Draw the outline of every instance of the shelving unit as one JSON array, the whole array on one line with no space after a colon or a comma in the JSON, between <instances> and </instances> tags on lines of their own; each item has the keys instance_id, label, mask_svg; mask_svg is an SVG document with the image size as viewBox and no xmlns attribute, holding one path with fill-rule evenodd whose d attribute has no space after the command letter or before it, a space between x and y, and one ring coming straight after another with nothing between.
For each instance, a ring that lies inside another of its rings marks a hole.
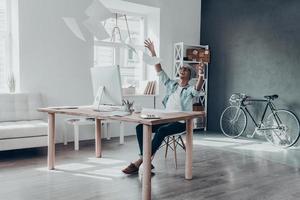
<instances>
[{"instance_id":1,"label":"shelving unit","mask_svg":"<svg viewBox=\"0 0 300 200\"><path fill-rule=\"evenodd\" d=\"M200 64L200 62L196 61L186 60L185 58L187 57L186 53L187 49L204 49L209 52L209 46L207 45L194 45L186 44L182 42L180 42L174 44L174 61L173 63L174 67L173 76L175 79L178 78L178 69L181 65L185 64L194 65ZM198 118L194 120L194 129L202 129L207 130L207 110L208 90L208 67L209 61L204 62L205 66L204 71L204 81L202 87L203 95L202 95L194 100L194 103L198 103L202 105L203 106L203 110L205 113L205 117L203 118ZM197 77L192 79L189 84L195 84L197 80Z\"/></svg>"}]
</instances>

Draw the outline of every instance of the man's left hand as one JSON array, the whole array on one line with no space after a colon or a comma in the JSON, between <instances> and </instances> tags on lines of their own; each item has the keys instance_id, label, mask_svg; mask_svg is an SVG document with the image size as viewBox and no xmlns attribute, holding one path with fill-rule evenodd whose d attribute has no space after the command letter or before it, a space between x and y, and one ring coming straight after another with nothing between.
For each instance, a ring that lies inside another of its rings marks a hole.
<instances>
[{"instance_id":1,"label":"man's left hand","mask_svg":"<svg viewBox=\"0 0 300 200\"><path fill-rule=\"evenodd\" d=\"M198 74L201 75L202 74L203 76L204 72L204 67L205 65L203 61L200 61L199 65L198 66Z\"/></svg>"}]
</instances>

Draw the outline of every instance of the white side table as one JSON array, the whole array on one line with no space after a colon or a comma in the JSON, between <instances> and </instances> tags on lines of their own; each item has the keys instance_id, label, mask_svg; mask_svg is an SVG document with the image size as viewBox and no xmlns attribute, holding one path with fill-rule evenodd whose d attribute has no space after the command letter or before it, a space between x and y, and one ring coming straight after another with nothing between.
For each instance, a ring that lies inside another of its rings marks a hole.
<instances>
[{"instance_id":1,"label":"white side table","mask_svg":"<svg viewBox=\"0 0 300 200\"><path fill-rule=\"evenodd\" d=\"M66 119L65 122L74 126L74 148L75 150L79 150L79 126L86 125L94 125L95 123L94 119L92 118L68 118L70 119ZM120 125L120 144L124 144L124 122L115 121L113 120L102 120L101 122L104 127L104 134L106 138L107 139L109 140L110 139L109 132L109 124L112 123L119 123ZM63 135L64 143L66 146L67 144L66 129L65 130Z\"/></svg>"}]
</instances>

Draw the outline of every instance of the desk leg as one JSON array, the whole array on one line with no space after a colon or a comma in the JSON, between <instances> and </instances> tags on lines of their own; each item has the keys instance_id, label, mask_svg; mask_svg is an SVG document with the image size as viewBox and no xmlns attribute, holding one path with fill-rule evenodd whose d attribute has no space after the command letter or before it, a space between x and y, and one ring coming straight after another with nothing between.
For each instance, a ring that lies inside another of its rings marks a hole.
<instances>
[{"instance_id":1,"label":"desk leg","mask_svg":"<svg viewBox=\"0 0 300 200\"><path fill-rule=\"evenodd\" d=\"M79 126L75 121L74 128L74 150L78 151L79 149Z\"/></svg>"},{"instance_id":2,"label":"desk leg","mask_svg":"<svg viewBox=\"0 0 300 200\"><path fill-rule=\"evenodd\" d=\"M53 170L55 167L55 114L53 113L48 113L48 168L49 170Z\"/></svg>"},{"instance_id":3,"label":"desk leg","mask_svg":"<svg viewBox=\"0 0 300 200\"><path fill-rule=\"evenodd\" d=\"M150 200L151 198L151 146L152 126L147 125L143 125L143 162L144 170L143 175L142 194L142 199L145 200Z\"/></svg>"},{"instance_id":4,"label":"desk leg","mask_svg":"<svg viewBox=\"0 0 300 200\"><path fill-rule=\"evenodd\" d=\"M109 134L110 134L109 127L109 123L107 122L104 124L106 136L107 141L108 140L112 139L111 138Z\"/></svg>"},{"instance_id":5,"label":"desk leg","mask_svg":"<svg viewBox=\"0 0 300 200\"><path fill-rule=\"evenodd\" d=\"M95 119L95 149L96 157L99 158L101 157L101 120L99 119Z\"/></svg>"},{"instance_id":6,"label":"desk leg","mask_svg":"<svg viewBox=\"0 0 300 200\"><path fill-rule=\"evenodd\" d=\"M120 122L120 136L119 141L120 139L119 143L121 144L124 144L124 122Z\"/></svg>"},{"instance_id":7,"label":"desk leg","mask_svg":"<svg viewBox=\"0 0 300 200\"><path fill-rule=\"evenodd\" d=\"M186 153L185 170L185 179L189 179L188 180L192 179L192 159L193 141L193 119L188 119L190 120L186 120Z\"/></svg>"}]
</instances>

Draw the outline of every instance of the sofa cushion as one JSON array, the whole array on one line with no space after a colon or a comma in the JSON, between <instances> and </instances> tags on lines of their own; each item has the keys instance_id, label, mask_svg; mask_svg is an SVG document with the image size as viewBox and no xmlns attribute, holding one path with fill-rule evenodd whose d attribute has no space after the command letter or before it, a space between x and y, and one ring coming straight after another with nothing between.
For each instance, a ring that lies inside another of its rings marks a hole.
<instances>
[{"instance_id":1,"label":"sofa cushion","mask_svg":"<svg viewBox=\"0 0 300 200\"><path fill-rule=\"evenodd\" d=\"M42 119L43 118L43 114L37 111L37 107L38 108L43 106L42 102L42 98L40 94L30 93L18 93L14 94L0 94L0 122L9 121L30 120Z\"/></svg>"},{"instance_id":2,"label":"sofa cushion","mask_svg":"<svg viewBox=\"0 0 300 200\"><path fill-rule=\"evenodd\" d=\"M47 146L47 136L38 136L36 137L19 138L1 139L0 140L0 151L6 150L19 149L27 148L38 147Z\"/></svg>"},{"instance_id":3,"label":"sofa cushion","mask_svg":"<svg viewBox=\"0 0 300 200\"><path fill-rule=\"evenodd\" d=\"M26 121L6 122L0 122L0 139L14 138L27 137L36 136L47 135L48 129L48 123L44 121L40 120L32 120L30 121Z\"/></svg>"}]
</instances>

